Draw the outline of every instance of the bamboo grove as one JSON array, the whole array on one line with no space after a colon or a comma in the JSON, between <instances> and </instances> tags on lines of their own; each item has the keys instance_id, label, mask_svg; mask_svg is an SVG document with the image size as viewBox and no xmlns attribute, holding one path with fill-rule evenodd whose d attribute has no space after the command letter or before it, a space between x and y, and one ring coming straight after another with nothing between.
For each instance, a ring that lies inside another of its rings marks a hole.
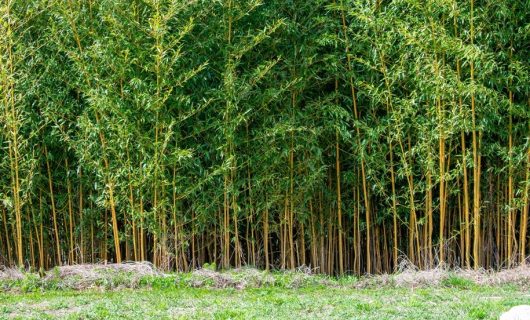
<instances>
[{"instance_id":1,"label":"bamboo grove","mask_svg":"<svg viewBox=\"0 0 530 320\"><path fill-rule=\"evenodd\" d=\"M214 261L220 268L254 266L265 269L294 269L303 265L326 274L354 274L393 272L404 259L425 270L440 265L467 268L506 268L524 263L530 252L528 236L530 169L530 2L521 0L374 0L270 0L0 0L0 265L42 269L68 264L149 260L162 269L186 271Z\"/></svg>"}]
</instances>

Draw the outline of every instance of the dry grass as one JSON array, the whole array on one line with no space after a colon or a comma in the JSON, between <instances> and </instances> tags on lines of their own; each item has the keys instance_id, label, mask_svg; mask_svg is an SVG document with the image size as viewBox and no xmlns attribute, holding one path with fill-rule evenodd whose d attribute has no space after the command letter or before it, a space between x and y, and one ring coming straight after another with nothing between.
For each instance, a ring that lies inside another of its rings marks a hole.
<instances>
[{"instance_id":1,"label":"dry grass","mask_svg":"<svg viewBox=\"0 0 530 320\"><path fill-rule=\"evenodd\" d=\"M136 288L142 286L142 280L148 278L155 280L165 278L164 283L191 287L224 288L233 288L238 289L268 287L297 288L315 285L335 287L373 288L386 287L409 288L424 287L449 286L461 287L473 285L486 286L513 285L524 288L530 288L530 265L526 265L515 268L498 271L484 270L451 269L439 267L428 270L421 270L409 263L403 262L395 274L368 275L357 278L351 277L337 279L323 275L315 275L310 268L301 268L295 271L271 272L262 271L254 268L243 268L224 271L218 271L207 268L199 269L189 273L170 274L159 271L150 262L131 262L119 264L87 264L57 267L47 272L41 278L37 274L25 273L15 268L6 268L0 269L0 282L12 284L3 286L4 290L15 290L21 286L27 286L30 291L33 287L44 288L82 290L93 288L118 289L123 288Z\"/></svg>"},{"instance_id":2,"label":"dry grass","mask_svg":"<svg viewBox=\"0 0 530 320\"><path fill-rule=\"evenodd\" d=\"M466 279L470 280L479 285L497 285L512 284L525 287L530 285L530 265L523 265L518 267L510 269L507 269L495 272L490 270L491 271L481 270L476 271L466 270L458 270L456 273L457 275Z\"/></svg>"},{"instance_id":3,"label":"dry grass","mask_svg":"<svg viewBox=\"0 0 530 320\"><path fill-rule=\"evenodd\" d=\"M192 272L188 283L193 287L231 288L242 289L249 287L260 287L274 284L275 278L269 273L252 268L241 268L239 269L235 269L225 272L221 272L208 269L199 269Z\"/></svg>"},{"instance_id":4,"label":"dry grass","mask_svg":"<svg viewBox=\"0 0 530 320\"><path fill-rule=\"evenodd\" d=\"M403 262L395 274L386 274L362 277L355 285L355 287L362 288L368 287L387 286L411 288L420 287L434 286L458 284L469 284L481 286L515 285L525 288L530 286L530 265L523 265L510 269L504 269L499 271L479 269L478 270L464 269L451 269L440 266L429 270L421 270L409 263Z\"/></svg>"},{"instance_id":5,"label":"dry grass","mask_svg":"<svg viewBox=\"0 0 530 320\"><path fill-rule=\"evenodd\" d=\"M86 264L57 267L46 273L43 280L46 282L53 282L58 283L66 288L79 290L96 287L119 288L125 287L130 288L138 287L141 279L147 276L158 276L163 278L164 274L158 271L151 262L127 262L120 264Z\"/></svg>"},{"instance_id":6,"label":"dry grass","mask_svg":"<svg viewBox=\"0 0 530 320\"><path fill-rule=\"evenodd\" d=\"M166 274L159 272L150 262L128 262L120 264L85 264L56 267L46 272L42 276L36 273L23 272L18 269L10 268L5 268L0 270L0 290L7 291L32 291L39 288L44 289L66 289L81 290L93 288L118 289L121 288L136 288L140 286L142 279L147 277L160 278L166 277Z\"/></svg>"},{"instance_id":7,"label":"dry grass","mask_svg":"<svg viewBox=\"0 0 530 320\"><path fill-rule=\"evenodd\" d=\"M84 264L64 266L58 267L47 273L45 278L58 277L62 279L66 279L72 277L80 277L89 280L96 280L106 273L116 273L123 272L137 275L138 276L158 276L163 274L156 269L152 263L148 262L126 262L119 264Z\"/></svg>"},{"instance_id":8,"label":"dry grass","mask_svg":"<svg viewBox=\"0 0 530 320\"><path fill-rule=\"evenodd\" d=\"M206 287L204 286L219 288L235 288L240 289L244 288L248 286L247 282L243 279L236 279L230 275L221 273L213 270L205 269L199 269L192 272L192 276L189 281L190 287Z\"/></svg>"},{"instance_id":9,"label":"dry grass","mask_svg":"<svg viewBox=\"0 0 530 320\"><path fill-rule=\"evenodd\" d=\"M328 276L312 274L312 270L307 267L301 267L293 271L271 272L264 271L249 267L245 267L224 271L217 271L210 269L199 269L192 272L187 282L191 287L230 288L242 289L247 288L273 287L292 288L298 288L310 285L325 285L332 286L336 284Z\"/></svg>"},{"instance_id":10,"label":"dry grass","mask_svg":"<svg viewBox=\"0 0 530 320\"><path fill-rule=\"evenodd\" d=\"M6 268L0 267L0 281L3 280L20 280L24 278L24 273L19 270L20 269L12 268Z\"/></svg>"}]
</instances>

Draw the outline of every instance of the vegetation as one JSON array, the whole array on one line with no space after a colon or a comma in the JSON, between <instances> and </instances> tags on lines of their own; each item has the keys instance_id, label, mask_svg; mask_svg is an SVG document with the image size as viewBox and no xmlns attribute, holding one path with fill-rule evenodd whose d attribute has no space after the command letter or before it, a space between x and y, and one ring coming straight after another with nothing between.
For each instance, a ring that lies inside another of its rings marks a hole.
<instances>
[{"instance_id":1,"label":"vegetation","mask_svg":"<svg viewBox=\"0 0 530 320\"><path fill-rule=\"evenodd\" d=\"M499 282L477 285L481 281L501 280L507 275L497 274L486 274L470 270L457 273L419 271L409 271L389 276L394 281L383 284L386 280L385 276L332 278L325 275L311 275L300 272L272 272L244 269L221 272L204 269L189 273L146 275L138 282L137 273L115 272L109 277L106 272L99 275L106 280L87 290L75 291L66 285L73 282L65 275L73 270L71 266L54 269L52 277L40 279L31 274L26 274L11 287L8 292L0 293L0 318L48 319L63 318L71 319L154 318L171 319L175 318L192 319L198 318L233 319L305 318L406 319L445 319L449 318L470 319L497 319L499 315L513 306L530 302L527 292L530 269L522 269L517 272L505 271L517 276L520 285ZM133 265L142 273L146 272L146 264ZM82 272L88 273L88 268L78 268ZM22 290L25 294L19 294L16 290ZM92 268L105 268L101 265ZM422 278L427 281L416 281Z\"/></svg>"},{"instance_id":2,"label":"vegetation","mask_svg":"<svg viewBox=\"0 0 530 320\"><path fill-rule=\"evenodd\" d=\"M501 268L524 264L527 254L530 172L530 114L529 37L530 5L529 1L419 0L373 1L337 0L279 1L243 0L1 0L0 7L0 265L49 270L54 266L111 261L150 261L163 270L190 271L209 262L224 269L249 265L264 269L293 269L306 265L318 273L341 274L388 273L397 269L402 255L423 270L439 265L467 268ZM315 290L287 303L302 304L316 292L346 303L351 297ZM235 293L228 291L204 295L239 295L253 300L259 292ZM62 298L51 293L43 296L70 304L72 296ZM190 296L192 291L178 290L163 294ZM465 302L481 298L477 295L465 295ZM448 304L443 313L459 312ZM281 299L281 293L271 292L271 299ZM401 295L390 291L385 300ZM112 297L117 301L125 297L120 292ZM448 290L424 294L453 294ZM145 292L146 300L157 295Z\"/></svg>"},{"instance_id":3,"label":"vegetation","mask_svg":"<svg viewBox=\"0 0 530 320\"><path fill-rule=\"evenodd\" d=\"M128 290L103 293L98 291L78 292L55 292L33 293L25 295L10 295L0 294L0 317L31 319L108 319L117 318L132 319L140 317L147 319L201 319L205 318L224 319L246 319L289 318L295 316L301 319L327 318L334 319L350 318L363 319L445 319L449 318L470 319L497 319L500 314L515 305L528 303L528 297L522 296L520 291L509 287L480 290L461 290L450 288L435 288L414 290L404 289L375 290L371 289L353 290L313 287L296 290L296 294L278 288L242 290L224 289L217 290L178 288L169 289L137 290L133 293Z\"/></svg>"}]
</instances>

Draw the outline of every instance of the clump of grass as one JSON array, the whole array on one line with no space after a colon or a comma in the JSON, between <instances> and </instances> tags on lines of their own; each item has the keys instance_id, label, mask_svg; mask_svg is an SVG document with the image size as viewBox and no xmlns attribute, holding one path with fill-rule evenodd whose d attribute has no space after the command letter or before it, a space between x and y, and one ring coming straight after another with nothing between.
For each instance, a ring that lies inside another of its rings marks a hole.
<instances>
[{"instance_id":1,"label":"clump of grass","mask_svg":"<svg viewBox=\"0 0 530 320\"><path fill-rule=\"evenodd\" d=\"M511 284L526 288L530 287L530 265L522 265L515 268L501 270L499 271L494 271L481 269L477 270L458 270L456 274L471 280L479 285L488 285L492 286L497 285Z\"/></svg>"},{"instance_id":2,"label":"clump of grass","mask_svg":"<svg viewBox=\"0 0 530 320\"><path fill-rule=\"evenodd\" d=\"M398 287L411 288L431 286L439 286L447 277L449 272L446 268L440 267L427 270L421 270L412 264L406 261L401 264L396 273L392 274L387 274L368 276L361 278L354 286L358 288L387 287Z\"/></svg>"},{"instance_id":3,"label":"clump of grass","mask_svg":"<svg viewBox=\"0 0 530 320\"><path fill-rule=\"evenodd\" d=\"M371 275L363 277L353 285L358 288L369 288L385 286L411 288L420 287L445 286L463 288L470 288L473 286L484 286L515 285L519 287L530 288L530 265L523 265L515 268L497 271L480 269L476 270L464 269L450 269L444 266L440 266L427 270L421 270L415 266L406 261L401 264L397 272L393 274Z\"/></svg>"},{"instance_id":4,"label":"clump of grass","mask_svg":"<svg viewBox=\"0 0 530 320\"><path fill-rule=\"evenodd\" d=\"M3 291L17 291L28 292L40 290L62 290L66 289L79 290L94 288L112 289L127 288L136 288L147 282L142 280L147 277L164 279L166 275L160 272L150 263L146 262L141 263L103 264L90 264L56 267L46 273L42 277L35 273L25 272L9 270L9 277L5 271L0 278L0 289Z\"/></svg>"},{"instance_id":5,"label":"clump of grass","mask_svg":"<svg viewBox=\"0 0 530 320\"><path fill-rule=\"evenodd\" d=\"M462 289L468 289L476 285L473 281L467 278L465 278L456 274L449 274L446 278L441 281L442 286L457 288Z\"/></svg>"},{"instance_id":6,"label":"clump of grass","mask_svg":"<svg viewBox=\"0 0 530 320\"><path fill-rule=\"evenodd\" d=\"M131 263L113 264L90 264L66 266L55 268L52 272L48 272L45 276L43 280L46 284L64 289L70 289L79 290L97 287L106 289L125 288L135 288L140 285L142 278L149 276L163 277L165 275L158 271L151 263L147 262L136 263L130 262Z\"/></svg>"},{"instance_id":7,"label":"clump of grass","mask_svg":"<svg viewBox=\"0 0 530 320\"><path fill-rule=\"evenodd\" d=\"M9 279L3 278L0 282L0 290L4 291L8 291L15 290L23 292L31 292L36 290L42 287L41 280L37 274L31 273L23 273L22 276L17 276L13 278Z\"/></svg>"},{"instance_id":8,"label":"clump of grass","mask_svg":"<svg viewBox=\"0 0 530 320\"><path fill-rule=\"evenodd\" d=\"M219 288L233 288L237 289L269 287L290 288L288 289L312 286L339 286L339 281L324 275L316 275L306 270L284 271L278 271L268 272L248 267L221 271L217 271L210 268L204 268L193 271L185 280L179 279L176 281L181 285L196 287ZM350 277L347 281L351 281Z\"/></svg>"},{"instance_id":9,"label":"clump of grass","mask_svg":"<svg viewBox=\"0 0 530 320\"><path fill-rule=\"evenodd\" d=\"M474 307L469 311L469 315L471 319L485 319L487 318L489 313L487 309L486 309L482 306L476 306L478 307Z\"/></svg>"},{"instance_id":10,"label":"clump of grass","mask_svg":"<svg viewBox=\"0 0 530 320\"><path fill-rule=\"evenodd\" d=\"M193 271L191 274L185 281L188 286L195 287L222 288L231 288L242 289L250 287L256 288L266 286L274 286L276 279L270 273L252 268L242 268L223 271L217 271L210 268L203 268Z\"/></svg>"},{"instance_id":11,"label":"clump of grass","mask_svg":"<svg viewBox=\"0 0 530 320\"><path fill-rule=\"evenodd\" d=\"M24 274L21 270L14 268L10 268L0 267L0 281L11 280L23 279L24 278Z\"/></svg>"}]
</instances>

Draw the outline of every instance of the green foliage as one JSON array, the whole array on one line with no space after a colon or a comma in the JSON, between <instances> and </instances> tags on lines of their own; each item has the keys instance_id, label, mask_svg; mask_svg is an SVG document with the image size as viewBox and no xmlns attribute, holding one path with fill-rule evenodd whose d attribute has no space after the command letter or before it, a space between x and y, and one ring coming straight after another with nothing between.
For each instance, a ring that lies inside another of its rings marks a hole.
<instances>
[{"instance_id":1,"label":"green foliage","mask_svg":"<svg viewBox=\"0 0 530 320\"><path fill-rule=\"evenodd\" d=\"M453 274L450 274L447 278L442 281L442 285L449 287L457 288L462 289L468 289L474 287L475 285L471 280L463 278Z\"/></svg>"},{"instance_id":2,"label":"green foliage","mask_svg":"<svg viewBox=\"0 0 530 320\"><path fill-rule=\"evenodd\" d=\"M207 270L216 271L216 265L214 261L213 263L209 264L211 263L205 263L202 268Z\"/></svg>"},{"instance_id":3,"label":"green foliage","mask_svg":"<svg viewBox=\"0 0 530 320\"><path fill-rule=\"evenodd\" d=\"M291 1L121 0L81 1L8 0L0 4L0 264L50 269L55 265L117 260L117 248L125 260L150 260L161 268L176 270L207 269L241 265L294 269L303 265L330 275L338 271L337 233L344 232L345 270L358 274L367 273L370 254L374 272L393 272L399 264L390 258L393 247L424 269L437 263L432 253L447 245L447 264L461 267L465 261L460 242L463 235L464 170L467 174L469 197L480 196L482 238L470 241L482 241L480 267L495 268L509 264L505 241L508 214L514 215L513 247L528 235L522 225L524 209L528 207L529 165L530 82L528 25L530 10L528 1L475 1L473 12L469 1ZM407 251L413 214L418 248L414 257ZM265 211L267 215L270 246L265 254ZM439 231L441 204L445 204L446 224ZM480 136L479 151L472 151L473 134ZM343 220L338 222L338 186ZM390 233L396 215L397 240ZM477 168L480 155L481 177L470 173ZM294 249L296 262L286 262ZM440 185L447 189L444 198L440 198ZM448 286L462 286L453 278ZM429 232L431 246L423 242ZM481 180L478 191L471 188Z\"/></svg>"}]
</instances>

